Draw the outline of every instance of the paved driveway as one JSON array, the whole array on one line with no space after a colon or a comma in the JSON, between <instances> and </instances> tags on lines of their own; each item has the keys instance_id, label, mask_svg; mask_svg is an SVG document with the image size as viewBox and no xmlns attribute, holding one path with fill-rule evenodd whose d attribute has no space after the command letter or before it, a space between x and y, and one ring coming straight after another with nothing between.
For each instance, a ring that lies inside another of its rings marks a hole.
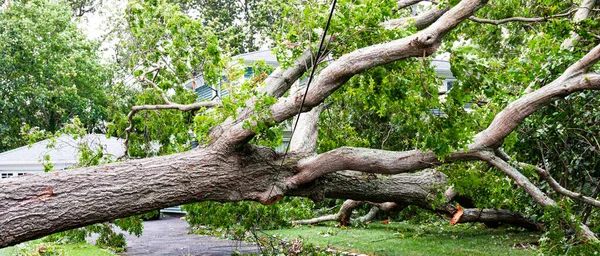
<instances>
[{"instance_id":1,"label":"paved driveway","mask_svg":"<svg viewBox=\"0 0 600 256\"><path fill-rule=\"evenodd\" d=\"M257 253L257 247L237 241L219 239L217 238L192 234L187 234L190 229L187 222L176 217L167 216L159 220L145 221L142 236L138 237L125 233L127 240L127 251L120 254L125 256L158 255L207 255L214 256L229 255L236 250L245 253Z\"/></svg>"}]
</instances>

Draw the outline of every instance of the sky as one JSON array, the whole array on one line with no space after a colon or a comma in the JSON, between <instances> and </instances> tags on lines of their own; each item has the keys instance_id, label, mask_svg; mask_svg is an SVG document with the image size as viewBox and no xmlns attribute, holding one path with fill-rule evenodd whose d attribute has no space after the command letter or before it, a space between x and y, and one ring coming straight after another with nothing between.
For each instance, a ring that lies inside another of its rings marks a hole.
<instances>
[{"instance_id":1,"label":"sky","mask_svg":"<svg viewBox=\"0 0 600 256\"><path fill-rule=\"evenodd\" d=\"M127 4L127 0L100 0L101 4L97 6L97 10L93 12L87 13L82 17L76 19L78 26L87 37L92 40L101 41L101 57L107 61L114 60L115 50L115 46L118 42L116 38L106 37L114 28L110 26L116 24L110 20L124 19L122 14L125 10Z\"/></svg>"}]
</instances>

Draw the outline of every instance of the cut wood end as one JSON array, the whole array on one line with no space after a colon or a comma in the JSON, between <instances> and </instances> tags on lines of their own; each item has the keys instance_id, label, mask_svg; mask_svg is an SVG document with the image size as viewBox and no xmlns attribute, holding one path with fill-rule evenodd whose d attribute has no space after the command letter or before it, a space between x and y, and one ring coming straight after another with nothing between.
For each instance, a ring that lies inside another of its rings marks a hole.
<instances>
[{"instance_id":1,"label":"cut wood end","mask_svg":"<svg viewBox=\"0 0 600 256\"><path fill-rule=\"evenodd\" d=\"M464 212L460 205L457 205L457 210L455 214L453 216L450 222L450 225L453 226L456 224L457 224Z\"/></svg>"}]
</instances>

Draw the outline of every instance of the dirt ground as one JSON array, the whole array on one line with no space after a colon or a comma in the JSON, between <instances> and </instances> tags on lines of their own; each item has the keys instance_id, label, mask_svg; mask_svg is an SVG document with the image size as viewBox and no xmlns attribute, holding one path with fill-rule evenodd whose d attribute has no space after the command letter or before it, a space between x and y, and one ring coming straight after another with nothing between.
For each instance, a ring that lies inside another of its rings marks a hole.
<instances>
[{"instance_id":1,"label":"dirt ground","mask_svg":"<svg viewBox=\"0 0 600 256\"><path fill-rule=\"evenodd\" d=\"M214 256L229 255L237 250L243 253L250 254L257 254L257 247L249 244L237 241L219 239L217 238L192 234L188 234L190 227L185 221L173 216L167 216L157 220L145 221L142 236L138 237L125 233L127 240L127 251L119 255L126 256L157 255L203 255Z\"/></svg>"}]
</instances>

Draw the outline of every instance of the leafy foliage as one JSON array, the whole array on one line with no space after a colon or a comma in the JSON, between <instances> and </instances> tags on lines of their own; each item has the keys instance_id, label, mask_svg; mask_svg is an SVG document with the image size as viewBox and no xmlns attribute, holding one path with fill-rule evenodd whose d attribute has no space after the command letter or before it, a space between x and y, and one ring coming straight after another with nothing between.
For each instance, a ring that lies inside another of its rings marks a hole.
<instances>
[{"instance_id":1,"label":"leafy foliage","mask_svg":"<svg viewBox=\"0 0 600 256\"><path fill-rule=\"evenodd\" d=\"M186 212L186 220L190 225L197 226L208 226L209 231L217 229L225 234L230 235L237 239L245 238L247 230L262 229L276 229L284 227L289 227L291 220L305 219L313 216L312 210L314 205L310 200L303 198L286 198L272 205L267 206L254 202L219 203L215 202L203 202L185 205L183 208Z\"/></svg>"},{"instance_id":2,"label":"leafy foliage","mask_svg":"<svg viewBox=\"0 0 600 256\"><path fill-rule=\"evenodd\" d=\"M100 62L96 52L97 44L85 38L71 20L71 11L62 1L35 1L13 1L0 11L0 78L0 114L5 117L0 121L0 152L26 144L19 136L21 128L24 124L54 133L66 122L72 118L78 117L89 132L97 131L108 115L106 109L107 99L105 91L112 78L110 67Z\"/></svg>"},{"instance_id":3,"label":"leafy foliage","mask_svg":"<svg viewBox=\"0 0 600 256\"><path fill-rule=\"evenodd\" d=\"M134 116L129 152L131 157L162 155L189 150L194 139L208 144L210 128L237 115L252 96L256 107L244 127L258 134L251 143L272 146L280 145L282 125L268 122L269 109L277 100L254 91L273 70L267 64L257 62L249 79L240 81L246 65L232 60L231 55L254 50L272 40L281 66L287 67L307 48L314 48L327 18L328 2L311 0L226 2L209 0L131 0L126 13L127 37L121 43L125 50L123 68L136 77L143 76L157 85L158 89L145 83L121 82L111 86L111 69L97 61L96 44L85 39L70 20L71 11L60 2L16 1L0 13L0 97L8 99L0 102L0 114L6 117L0 123L0 151L26 143L18 135L22 132L34 141L47 132L53 133L70 120L79 120L84 131L102 130L104 121L109 120L108 133L121 136L129 123L127 115L133 105L165 104L161 92L173 102L187 104L195 102L198 96L180 85L201 77L205 84L228 92L220 108L184 113L177 111L147 111ZM495 26L465 21L444 38L442 49L448 53L456 83L443 99L438 96L441 79L430 64L432 58L414 58L372 68L351 78L344 86L329 97L320 120L319 153L343 146L351 146L398 150L420 149L433 151L441 160L451 152L462 150L471 142L473 135L487 127L497 113L510 102L526 93L526 88L537 89L552 81L597 43L598 21L590 18L576 23L567 18L533 23L507 23ZM597 92L582 92L554 102L531 116L505 140L503 147L516 160L544 166L565 188L596 197L600 192L598 165L599 158ZM553 252L569 252L572 241L568 237L570 222L583 221L598 225L600 219L593 208L548 192L560 205L562 209L541 209L508 177L484 164L454 164L443 168L459 193L472 197L477 207L518 210L551 225L542 246ZM379 23L409 15L408 10L393 11L396 0L344 0L339 2L331 24L327 58L336 59L353 50L415 34L416 28L383 29ZM243 235L248 228L283 228L290 219L310 217L314 205L299 199L287 199L271 208L247 202L222 204L207 202L186 206L189 223L231 230L236 236ZM543 0L535 1L500 0L482 7L475 15L492 19L512 17L547 17L569 11L574 1ZM111 233L106 223L68 234L77 241L88 232L102 231L104 244L122 244L122 236ZM103 155L84 147L81 154L83 166L103 163ZM135 233L141 231L139 219L131 218L115 222ZM582 36L573 50L559 46L573 31ZM532 170L520 169L539 188L551 192ZM441 6L454 5L459 1L442 1ZM430 218L408 212L407 216ZM329 63L325 62L316 68L320 71Z\"/></svg>"},{"instance_id":4,"label":"leafy foliage","mask_svg":"<svg viewBox=\"0 0 600 256\"><path fill-rule=\"evenodd\" d=\"M280 0L266 0L227 1L209 0L174 0L173 3L178 3L181 9L197 17L201 21L203 25L213 28L219 40L221 47L233 55L255 51L266 44L269 45L268 35L276 21L282 17L280 7L286 4Z\"/></svg>"}]
</instances>

